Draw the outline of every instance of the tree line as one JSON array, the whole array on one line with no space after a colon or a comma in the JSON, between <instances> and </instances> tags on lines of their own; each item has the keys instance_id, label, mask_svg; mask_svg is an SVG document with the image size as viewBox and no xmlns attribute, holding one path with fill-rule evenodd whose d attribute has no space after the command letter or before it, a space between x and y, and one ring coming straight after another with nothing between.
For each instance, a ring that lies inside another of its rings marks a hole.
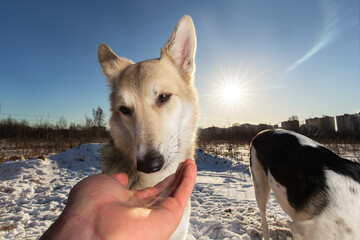
<instances>
[{"instance_id":1,"label":"tree line","mask_svg":"<svg viewBox=\"0 0 360 240\"><path fill-rule=\"evenodd\" d=\"M96 109L93 109L91 118L85 115L85 124L75 123L68 124L65 117L60 117L58 121L54 124L47 121L39 120L36 124L31 124L26 120L20 120L13 119L10 115L8 118L0 120L0 138L3 139L13 140L28 139L41 139L45 140L58 139L74 139L83 142L104 138L108 138L109 134L106 128L105 115L100 106Z\"/></svg>"},{"instance_id":2,"label":"tree line","mask_svg":"<svg viewBox=\"0 0 360 240\"><path fill-rule=\"evenodd\" d=\"M198 130L198 147L205 147L208 145L219 143L240 144L250 144L251 140L260 132L267 129L274 129L278 127L276 126L265 124L254 125L250 124L234 124L233 126L220 128L221 127L211 127ZM358 133L345 132L327 131L308 131L304 128L305 129L299 129L297 132L313 139L322 143L360 143L360 134Z\"/></svg>"}]
</instances>

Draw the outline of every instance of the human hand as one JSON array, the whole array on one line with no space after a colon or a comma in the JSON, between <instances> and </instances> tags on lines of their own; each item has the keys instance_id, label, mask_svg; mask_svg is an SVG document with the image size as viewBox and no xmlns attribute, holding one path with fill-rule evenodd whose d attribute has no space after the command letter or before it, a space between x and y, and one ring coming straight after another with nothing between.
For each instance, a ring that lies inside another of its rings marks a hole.
<instances>
[{"instance_id":1,"label":"human hand","mask_svg":"<svg viewBox=\"0 0 360 240\"><path fill-rule=\"evenodd\" d=\"M126 187L128 180L127 175L123 173L116 174L111 176L102 174L94 175L83 180L74 186L69 195L67 205L60 216L44 234L40 239L168 239L176 229L179 224L183 214L185 206L191 194L196 178L196 166L193 160L189 159L180 164L175 174L171 175L155 186L141 190L128 190Z\"/></svg>"}]
</instances>

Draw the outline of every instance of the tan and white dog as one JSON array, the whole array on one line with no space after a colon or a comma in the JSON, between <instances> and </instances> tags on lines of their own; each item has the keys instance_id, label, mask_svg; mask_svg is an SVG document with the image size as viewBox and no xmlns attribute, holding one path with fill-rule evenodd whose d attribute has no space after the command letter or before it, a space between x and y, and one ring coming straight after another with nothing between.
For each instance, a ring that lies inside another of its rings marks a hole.
<instances>
[{"instance_id":1,"label":"tan and white dog","mask_svg":"<svg viewBox=\"0 0 360 240\"><path fill-rule=\"evenodd\" d=\"M198 115L197 93L194 84L196 39L195 30L191 17L185 15L179 21L171 37L161 51L161 57L136 63L125 58L119 57L105 44L100 44L98 52L99 62L111 88L110 100L111 104L110 132L112 139L112 143L104 147L101 165L104 173L111 174L122 172L128 173L129 179L128 187L132 189L141 189L155 185L176 171L178 164L188 158L194 158L195 141ZM181 223L170 239L185 239L190 215L190 201L188 201Z\"/></svg>"}]
</instances>

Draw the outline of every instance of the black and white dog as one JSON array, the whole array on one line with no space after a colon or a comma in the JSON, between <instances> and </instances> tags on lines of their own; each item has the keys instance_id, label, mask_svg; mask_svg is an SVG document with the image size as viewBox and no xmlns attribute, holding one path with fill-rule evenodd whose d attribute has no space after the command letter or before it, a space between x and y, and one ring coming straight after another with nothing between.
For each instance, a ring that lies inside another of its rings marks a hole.
<instances>
[{"instance_id":1,"label":"black and white dog","mask_svg":"<svg viewBox=\"0 0 360 240\"><path fill-rule=\"evenodd\" d=\"M304 136L294 132L283 130L268 130L260 133L253 139L250 151L250 167L254 184L257 203L261 212L263 234L265 239L269 239L269 233L266 218L266 208L271 188L278 202L282 208L292 219L291 228L294 239L327 239L360 239L360 164L342 158L318 143Z\"/></svg>"}]
</instances>

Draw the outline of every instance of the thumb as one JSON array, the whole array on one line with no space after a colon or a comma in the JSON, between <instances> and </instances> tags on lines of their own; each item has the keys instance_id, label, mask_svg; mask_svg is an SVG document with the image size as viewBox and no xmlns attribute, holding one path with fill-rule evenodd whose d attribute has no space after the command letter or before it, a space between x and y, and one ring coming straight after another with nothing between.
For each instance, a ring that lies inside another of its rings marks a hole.
<instances>
[{"instance_id":1,"label":"thumb","mask_svg":"<svg viewBox=\"0 0 360 240\"><path fill-rule=\"evenodd\" d=\"M110 175L119 181L122 185L126 187L128 183L128 178L127 174L123 173L118 173L116 174Z\"/></svg>"}]
</instances>

